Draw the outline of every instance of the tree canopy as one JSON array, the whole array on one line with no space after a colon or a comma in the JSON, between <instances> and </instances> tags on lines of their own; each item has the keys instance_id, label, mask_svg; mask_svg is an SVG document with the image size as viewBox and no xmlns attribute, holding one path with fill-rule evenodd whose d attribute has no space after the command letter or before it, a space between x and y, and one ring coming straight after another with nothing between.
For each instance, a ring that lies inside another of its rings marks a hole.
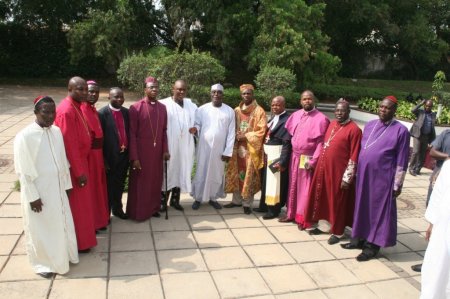
<instances>
[{"instance_id":1,"label":"tree canopy","mask_svg":"<svg viewBox=\"0 0 450 299\"><path fill-rule=\"evenodd\" d=\"M0 0L0 76L65 76L75 74L92 76L114 74L123 60L134 53L149 54L154 47L163 46L175 52L208 52L225 66L227 81L236 84L254 79L257 73L266 66L286 68L296 75L298 83L331 81L338 75L349 77L369 77L413 79L432 79L435 72L440 69L449 74L450 68L450 3L445 0L266 0L157 0L82 0L63 1L41 0Z\"/></svg>"}]
</instances>

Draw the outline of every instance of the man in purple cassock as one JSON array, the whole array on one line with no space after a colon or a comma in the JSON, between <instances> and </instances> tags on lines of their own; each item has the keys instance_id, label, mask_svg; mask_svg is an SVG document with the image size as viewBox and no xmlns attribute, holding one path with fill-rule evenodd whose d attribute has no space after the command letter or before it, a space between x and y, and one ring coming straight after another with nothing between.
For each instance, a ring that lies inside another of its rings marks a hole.
<instances>
[{"instance_id":1,"label":"man in purple cassock","mask_svg":"<svg viewBox=\"0 0 450 299\"><path fill-rule=\"evenodd\" d=\"M289 184L287 208L287 213L285 217L279 219L280 222L296 222L300 230L311 227L311 223L306 222L306 211L309 199L309 191L315 167L322 149L325 134L330 122L326 116L315 108L315 96L311 91L307 90L301 94L300 102L303 108L292 114L288 119L285 126L288 132L292 137L291 139L292 149L289 172Z\"/></svg>"},{"instance_id":2,"label":"man in purple cassock","mask_svg":"<svg viewBox=\"0 0 450 299\"><path fill-rule=\"evenodd\" d=\"M400 195L408 164L410 137L407 128L398 121L393 119L397 108L397 99L393 96L386 96L379 105L379 119L368 122L365 127L362 138L356 180L356 197L352 237L352 242L340 245L346 249L363 249L357 257L357 261L366 261L375 257L381 247L387 247L396 245L397 227L397 217L396 198Z\"/></svg>"},{"instance_id":3,"label":"man in purple cassock","mask_svg":"<svg viewBox=\"0 0 450 299\"><path fill-rule=\"evenodd\" d=\"M152 77L148 77L145 81L145 92L146 96L141 100L130 106L129 113L130 124L129 156L131 163L131 167L129 179L129 191L126 212L129 218L138 221L143 221L152 217L160 217L161 188L163 180L163 160L169 160L168 146L166 133L167 123L167 114L165 106L157 101L159 86L158 81Z\"/></svg>"}]
</instances>

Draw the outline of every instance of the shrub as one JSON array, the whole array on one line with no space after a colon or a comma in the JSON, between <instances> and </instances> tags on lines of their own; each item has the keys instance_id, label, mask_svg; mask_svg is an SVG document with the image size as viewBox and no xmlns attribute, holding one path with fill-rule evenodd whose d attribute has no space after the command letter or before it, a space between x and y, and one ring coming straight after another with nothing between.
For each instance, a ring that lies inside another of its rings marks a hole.
<instances>
[{"instance_id":1,"label":"shrub","mask_svg":"<svg viewBox=\"0 0 450 299\"><path fill-rule=\"evenodd\" d=\"M125 58L120 64L119 70L118 68L117 73L117 79L123 84L127 86L131 89L135 91L141 91L142 93L144 80L148 75L148 71L153 63L151 58L140 53L141 54L135 54Z\"/></svg>"},{"instance_id":2,"label":"shrub","mask_svg":"<svg viewBox=\"0 0 450 299\"><path fill-rule=\"evenodd\" d=\"M257 75L255 80L258 91L262 96L260 101L264 101L266 105L270 106L270 102L273 97L277 95L282 95L286 93L292 92L296 85L296 77L294 73L290 70L284 68L273 66L268 65L263 67Z\"/></svg>"},{"instance_id":3,"label":"shrub","mask_svg":"<svg viewBox=\"0 0 450 299\"><path fill-rule=\"evenodd\" d=\"M341 61L338 57L322 51L319 51L313 60L309 61L306 66L303 72L303 81L310 83L328 83L333 81L337 78L337 74L341 67L342 66Z\"/></svg>"},{"instance_id":4,"label":"shrub","mask_svg":"<svg viewBox=\"0 0 450 299\"><path fill-rule=\"evenodd\" d=\"M415 104L400 100L397 108L396 117L400 119L404 120L415 121L416 117L411 111ZM359 100L357 104L360 109L373 113L378 113L379 99L369 98L371 97L367 97ZM442 124L446 125L450 124L450 109L444 106L442 112L437 122L438 124Z\"/></svg>"},{"instance_id":5,"label":"shrub","mask_svg":"<svg viewBox=\"0 0 450 299\"><path fill-rule=\"evenodd\" d=\"M170 95L173 83L178 79L183 79L187 82L189 89L188 97L191 97L200 104L209 101L209 85L223 81L225 77L225 69L218 60L214 58L208 53L195 52L191 53L186 52L180 53L169 53L161 51L156 55L145 55L141 54L133 55L123 60L118 71L118 79L132 89L138 91L142 91L144 78L150 75L157 77L160 85L160 96L163 98Z\"/></svg>"},{"instance_id":6,"label":"shrub","mask_svg":"<svg viewBox=\"0 0 450 299\"><path fill-rule=\"evenodd\" d=\"M343 85L321 84L312 84L306 87L314 92L316 96L322 99L330 99L334 101L344 96L354 101L357 101L366 98L371 98L379 100L388 95L393 95L400 99L404 99L408 96L408 92L403 92L393 91L392 89L378 88L372 88L356 86Z\"/></svg>"},{"instance_id":7,"label":"shrub","mask_svg":"<svg viewBox=\"0 0 450 299\"><path fill-rule=\"evenodd\" d=\"M201 86L208 86L218 82L223 82L225 75L225 69L218 60L214 58L208 53L193 52L193 53L184 52L167 56L162 58L155 68L155 73L160 83L160 95L165 94L170 95L173 83L178 79L183 79L188 83L190 97L196 99L200 104L206 102L204 96L205 92ZM207 94L209 95L209 90Z\"/></svg>"}]
</instances>

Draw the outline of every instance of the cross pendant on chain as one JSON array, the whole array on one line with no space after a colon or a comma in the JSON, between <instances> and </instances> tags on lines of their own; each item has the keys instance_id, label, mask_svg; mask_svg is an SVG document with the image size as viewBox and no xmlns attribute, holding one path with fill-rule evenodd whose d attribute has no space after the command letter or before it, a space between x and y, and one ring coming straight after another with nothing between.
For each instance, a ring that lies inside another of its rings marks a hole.
<instances>
[{"instance_id":1,"label":"cross pendant on chain","mask_svg":"<svg viewBox=\"0 0 450 299\"><path fill-rule=\"evenodd\" d=\"M153 143L154 147L156 147L156 142Z\"/></svg>"}]
</instances>

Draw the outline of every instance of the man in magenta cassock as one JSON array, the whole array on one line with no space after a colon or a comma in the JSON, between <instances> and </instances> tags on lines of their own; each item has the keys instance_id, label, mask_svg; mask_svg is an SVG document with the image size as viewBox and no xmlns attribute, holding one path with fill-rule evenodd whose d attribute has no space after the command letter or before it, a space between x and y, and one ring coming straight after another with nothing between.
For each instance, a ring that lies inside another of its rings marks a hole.
<instances>
[{"instance_id":1,"label":"man in magenta cassock","mask_svg":"<svg viewBox=\"0 0 450 299\"><path fill-rule=\"evenodd\" d=\"M152 217L160 217L159 213L161 200L161 188L163 180L163 160L167 160L171 157L168 152L168 146L166 133L167 125L167 114L165 106L157 101L159 86L158 81L152 77L148 77L145 81L145 97L131 106L129 110L130 127L129 155L131 163L131 167L129 179L129 188L126 212L130 219L139 221L143 221Z\"/></svg>"},{"instance_id":2,"label":"man in magenta cassock","mask_svg":"<svg viewBox=\"0 0 450 299\"><path fill-rule=\"evenodd\" d=\"M82 102L87 101L87 85L85 80L79 77L74 77L69 80L68 89L68 96L60 102L56 110L57 114L54 124L60 128L62 133L67 156L70 166L70 172L73 188L70 193L69 202L72 211L79 252L87 252L91 248L97 245L95 231L93 205L93 189L95 186L89 178L88 158L91 147L91 130L80 109Z\"/></svg>"},{"instance_id":3,"label":"man in magenta cassock","mask_svg":"<svg viewBox=\"0 0 450 299\"><path fill-rule=\"evenodd\" d=\"M292 149L289 172L290 176L289 183L289 189L287 207L287 215L279 220L281 222L289 222L294 221L297 223L300 230L311 227L311 223L306 222L306 211L309 199L309 191L315 167L322 149L325 134L329 124L329 119L315 108L315 96L311 91L307 90L301 94L300 102L303 109L295 112L288 119L285 126L288 132L292 137L291 141Z\"/></svg>"},{"instance_id":4,"label":"man in magenta cassock","mask_svg":"<svg viewBox=\"0 0 450 299\"><path fill-rule=\"evenodd\" d=\"M386 96L379 105L379 119L368 122L364 128L357 170L355 207L352 237L352 242L341 245L346 249L362 249L362 253L357 256L357 261L366 261L376 256L380 248L396 245L397 229L397 217L396 198L400 195L408 164L410 136L407 128L394 118L397 107L397 99L393 96Z\"/></svg>"}]
</instances>

